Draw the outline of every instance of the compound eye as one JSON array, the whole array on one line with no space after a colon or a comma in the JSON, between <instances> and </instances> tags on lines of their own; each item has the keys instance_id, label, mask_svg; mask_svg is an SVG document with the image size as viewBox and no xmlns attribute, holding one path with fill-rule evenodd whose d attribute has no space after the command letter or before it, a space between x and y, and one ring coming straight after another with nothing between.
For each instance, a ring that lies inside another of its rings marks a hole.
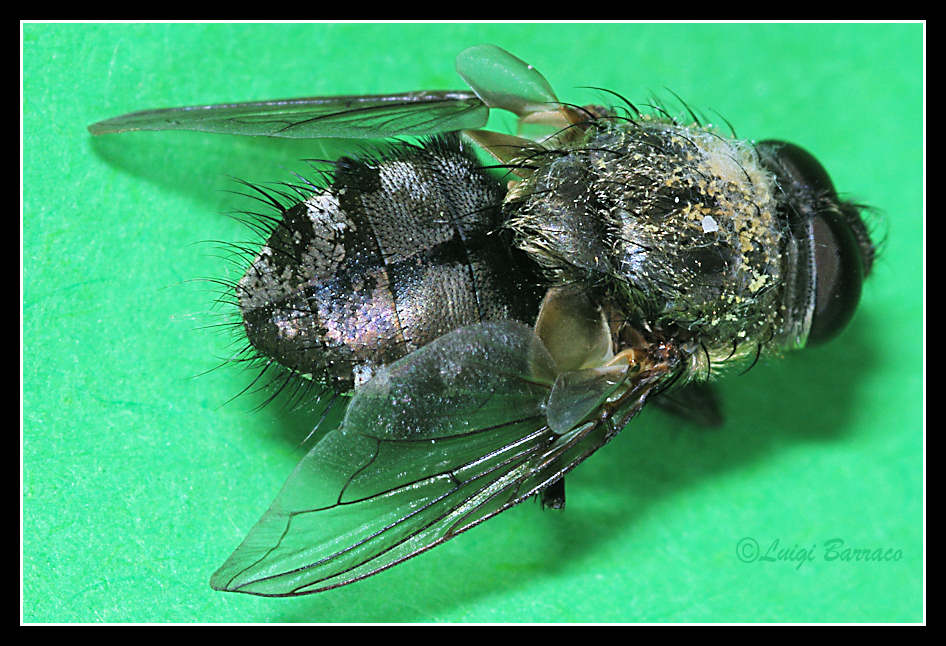
<instances>
[{"instance_id":1,"label":"compound eye","mask_svg":"<svg viewBox=\"0 0 946 646\"><path fill-rule=\"evenodd\" d=\"M808 338L808 345L818 344L833 338L846 326L852 317L859 301L863 279L863 263L858 243L850 226L840 211L833 211L816 214L812 222L815 255L816 283L815 306Z\"/></svg>"},{"instance_id":2,"label":"compound eye","mask_svg":"<svg viewBox=\"0 0 946 646\"><path fill-rule=\"evenodd\" d=\"M826 341L837 335L851 319L859 301L865 268L865 263L854 227L864 227L855 206L839 201L830 177L822 165L807 151L796 145L779 141L766 141L759 144L774 156L780 169L783 187L790 196L801 215L810 219L810 235L814 246L815 304L807 344L814 345Z\"/></svg>"},{"instance_id":3,"label":"compound eye","mask_svg":"<svg viewBox=\"0 0 946 646\"><path fill-rule=\"evenodd\" d=\"M760 143L775 151L778 160L794 182L807 187L814 194L828 194L835 195L835 189L833 183L824 167L814 156L801 147L791 143L774 140L769 140Z\"/></svg>"}]
</instances>

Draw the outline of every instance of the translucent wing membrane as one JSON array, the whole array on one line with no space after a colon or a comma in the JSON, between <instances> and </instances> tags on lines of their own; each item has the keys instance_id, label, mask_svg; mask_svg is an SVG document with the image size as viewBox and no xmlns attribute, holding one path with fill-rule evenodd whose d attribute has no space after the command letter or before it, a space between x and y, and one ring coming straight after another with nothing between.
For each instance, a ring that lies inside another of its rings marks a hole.
<instances>
[{"instance_id":1,"label":"translucent wing membrane","mask_svg":"<svg viewBox=\"0 0 946 646\"><path fill-rule=\"evenodd\" d=\"M546 420L547 401L557 382L554 361L530 329L516 322L476 324L450 333L380 371L353 398L341 427L331 432L301 461L268 511L210 581L215 589L271 596L307 594L349 583L383 570L444 541L538 492L604 444L611 434L603 418L594 418L560 435L550 430ZM634 393L627 405L639 408L644 396ZM618 383L611 377L604 389L612 393Z\"/></svg>"},{"instance_id":2,"label":"translucent wing membrane","mask_svg":"<svg viewBox=\"0 0 946 646\"><path fill-rule=\"evenodd\" d=\"M456 67L457 71L487 106L506 109L520 116L552 110L558 107L558 100L551 86L541 73L533 67L505 50L493 45L486 44L471 47L461 52L456 59Z\"/></svg>"},{"instance_id":3,"label":"translucent wing membrane","mask_svg":"<svg viewBox=\"0 0 946 646\"><path fill-rule=\"evenodd\" d=\"M422 91L383 95L316 97L180 107L134 112L93 124L88 129L94 135L141 130L192 130L222 134L296 138L383 138L403 136L424 136L453 131L480 129L486 124L491 106L509 110L522 117L555 109L558 104L554 93L546 80L538 71L506 51L491 45L481 45L465 49L456 59L457 70L474 91Z\"/></svg>"},{"instance_id":4,"label":"translucent wing membrane","mask_svg":"<svg viewBox=\"0 0 946 646\"><path fill-rule=\"evenodd\" d=\"M192 130L225 134L296 138L380 138L411 135L418 136L483 127L488 119L488 108L471 92L431 92L421 91L389 95L318 97L170 108L135 112L92 124L88 129L94 135L140 130Z\"/></svg>"}]
</instances>

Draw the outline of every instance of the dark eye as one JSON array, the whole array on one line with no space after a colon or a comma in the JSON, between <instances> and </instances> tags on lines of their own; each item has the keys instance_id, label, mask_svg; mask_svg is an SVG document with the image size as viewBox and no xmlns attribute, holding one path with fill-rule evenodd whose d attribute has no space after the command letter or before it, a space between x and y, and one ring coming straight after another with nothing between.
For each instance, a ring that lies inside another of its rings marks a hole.
<instances>
[{"instance_id":1,"label":"dark eye","mask_svg":"<svg viewBox=\"0 0 946 646\"><path fill-rule=\"evenodd\" d=\"M796 145L770 139L759 143L759 149L778 177L782 190L787 194L793 233L802 245L811 249L809 262L814 284L814 306L807 344L812 345L826 341L838 334L849 322L859 301L863 277L869 269L864 247L870 248L869 237L856 207L839 199L829 175L821 164L807 151Z\"/></svg>"}]
</instances>

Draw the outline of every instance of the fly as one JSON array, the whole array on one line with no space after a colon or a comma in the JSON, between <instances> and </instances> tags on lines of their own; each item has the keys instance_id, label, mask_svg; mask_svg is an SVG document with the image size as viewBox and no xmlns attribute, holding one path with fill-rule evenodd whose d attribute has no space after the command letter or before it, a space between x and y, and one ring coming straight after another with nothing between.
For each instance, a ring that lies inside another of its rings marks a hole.
<instances>
[{"instance_id":1,"label":"fly","mask_svg":"<svg viewBox=\"0 0 946 646\"><path fill-rule=\"evenodd\" d=\"M92 134L172 129L270 137L395 139L372 155L339 159L324 182L303 187L289 205L277 202L278 217L261 220L265 241L232 291L251 353L350 397L343 420L309 451L248 537L210 579L214 589L270 596L302 595L346 585L398 564L537 494L545 507L564 507L564 475L615 436L650 400L706 422L718 421L718 407L708 383L725 374L745 371L760 359L826 341L841 332L853 315L875 251L858 206L839 198L827 172L813 156L794 144L773 140L750 142L728 137L699 122L678 123L660 108L648 115L626 100L614 107L562 104L540 72L499 47L483 44L460 52L455 67L471 90L311 98L175 108L132 113L90 125ZM506 109L519 117L519 135L484 130L490 109ZM497 161L487 169L473 152L478 147Z\"/></svg>"}]
</instances>

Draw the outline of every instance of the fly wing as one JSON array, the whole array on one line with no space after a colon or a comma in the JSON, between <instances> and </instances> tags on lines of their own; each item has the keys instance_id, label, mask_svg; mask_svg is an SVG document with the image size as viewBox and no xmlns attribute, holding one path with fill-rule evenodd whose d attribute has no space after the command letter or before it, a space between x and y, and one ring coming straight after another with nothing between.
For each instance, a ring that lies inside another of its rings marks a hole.
<instances>
[{"instance_id":1,"label":"fly wing","mask_svg":"<svg viewBox=\"0 0 946 646\"><path fill-rule=\"evenodd\" d=\"M490 107L507 109L522 117L557 109L558 105L555 95L545 78L534 68L502 49L492 45L481 45L465 49L456 59L456 69L474 91L420 91L397 94L320 97L190 106L132 112L88 126L93 135L141 130L192 130L224 134L295 138L385 138L403 136L424 136L453 131L476 130L486 125Z\"/></svg>"},{"instance_id":2,"label":"fly wing","mask_svg":"<svg viewBox=\"0 0 946 646\"><path fill-rule=\"evenodd\" d=\"M481 127L486 124L489 110L474 93L461 91L421 91L387 95L318 97L181 107L133 112L90 125L88 130L94 135L140 130L192 130L223 134L297 138L383 138L401 136L419 136Z\"/></svg>"},{"instance_id":3,"label":"fly wing","mask_svg":"<svg viewBox=\"0 0 946 646\"><path fill-rule=\"evenodd\" d=\"M556 382L555 363L531 329L515 322L481 323L458 329L383 369L355 393L340 427L327 434L301 461L270 508L239 547L210 580L215 589L269 596L286 596L313 593L356 581L399 563L442 542L533 495L575 466L607 441L612 433L600 415L562 434L549 430L546 408ZM615 390L614 382L605 380L594 386L603 392ZM639 409L647 393L633 395L630 405Z\"/></svg>"},{"instance_id":4,"label":"fly wing","mask_svg":"<svg viewBox=\"0 0 946 646\"><path fill-rule=\"evenodd\" d=\"M457 56L455 65L458 72L487 106L506 109L521 117L534 113L558 109L558 100L549 83L539 71L507 51L494 45L484 44L465 49Z\"/></svg>"}]
</instances>

